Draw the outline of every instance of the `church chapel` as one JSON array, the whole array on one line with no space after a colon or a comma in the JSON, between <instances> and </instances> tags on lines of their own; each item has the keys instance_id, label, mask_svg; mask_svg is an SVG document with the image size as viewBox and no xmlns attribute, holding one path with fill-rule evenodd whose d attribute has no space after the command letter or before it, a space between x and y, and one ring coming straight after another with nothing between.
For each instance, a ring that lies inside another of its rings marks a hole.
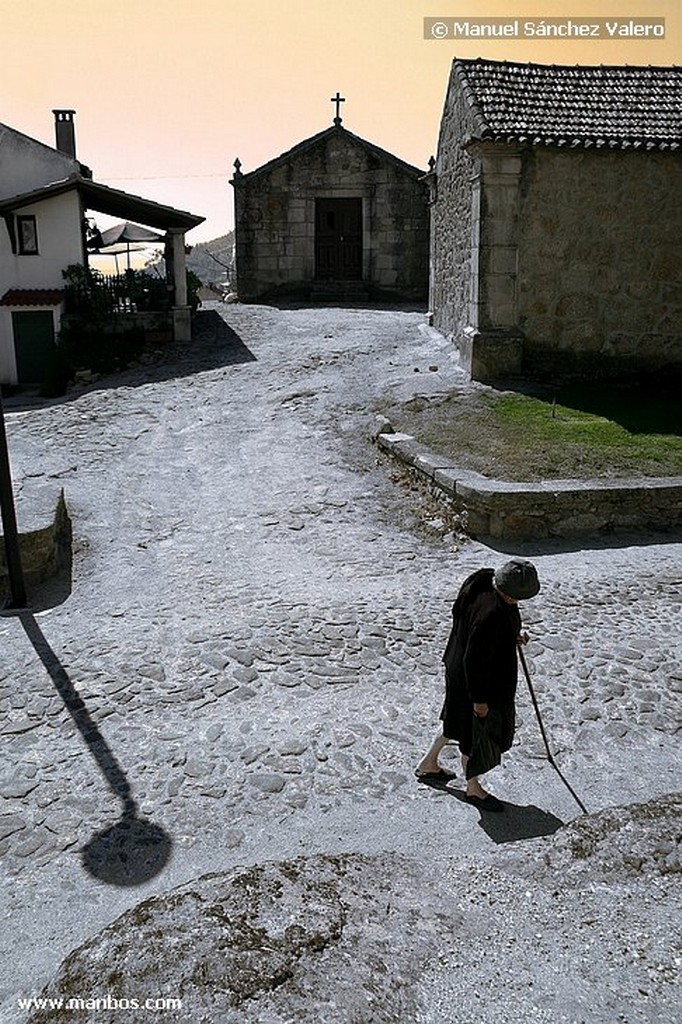
<instances>
[{"instance_id":1,"label":"church chapel","mask_svg":"<svg viewBox=\"0 0 682 1024\"><path fill-rule=\"evenodd\" d=\"M331 126L249 173L242 173L240 161L236 159L234 177L236 290L240 301L249 302L291 297L314 302L360 302L371 300L425 301L428 293L429 233L428 187L424 179L425 172L343 128L340 107L344 100L338 93L332 100L337 111Z\"/></svg>"}]
</instances>

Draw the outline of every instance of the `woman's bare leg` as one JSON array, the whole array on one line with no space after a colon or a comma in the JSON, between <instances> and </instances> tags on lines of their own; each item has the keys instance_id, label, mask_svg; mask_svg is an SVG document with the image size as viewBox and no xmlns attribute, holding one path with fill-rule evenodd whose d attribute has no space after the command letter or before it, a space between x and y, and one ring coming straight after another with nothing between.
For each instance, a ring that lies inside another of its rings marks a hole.
<instances>
[{"instance_id":1,"label":"woman's bare leg","mask_svg":"<svg viewBox=\"0 0 682 1024\"><path fill-rule=\"evenodd\" d=\"M489 795L482 787L477 776L475 776L470 779L467 779L466 788L466 792L468 796L473 796L482 799ZM462 754L461 756L462 766L465 778L466 778L466 772L469 759L469 756Z\"/></svg>"},{"instance_id":2,"label":"woman's bare leg","mask_svg":"<svg viewBox=\"0 0 682 1024\"><path fill-rule=\"evenodd\" d=\"M424 757L419 763L416 769L416 775L440 772L441 767L438 761L438 757L442 749L451 741L440 733L435 739L433 743Z\"/></svg>"}]
</instances>

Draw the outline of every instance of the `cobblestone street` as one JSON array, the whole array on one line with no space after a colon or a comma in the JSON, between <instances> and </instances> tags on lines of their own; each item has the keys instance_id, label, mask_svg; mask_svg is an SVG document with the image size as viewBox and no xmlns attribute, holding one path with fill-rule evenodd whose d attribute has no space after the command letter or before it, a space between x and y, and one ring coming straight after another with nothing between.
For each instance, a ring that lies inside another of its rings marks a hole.
<instances>
[{"instance_id":1,"label":"cobblestone street","mask_svg":"<svg viewBox=\"0 0 682 1024\"><path fill-rule=\"evenodd\" d=\"M66 953L149 893L164 891L203 872L302 853L395 851L427 858L484 857L492 844L475 810L416 783L412 770L436 732L442 692L441 653L449 631L451 603L462 579L475 568L504 562L509 554L427 530L414 509L420 498L395 480L395 468L373 443L375 402L467 387L448 344L415 312L207 305L192 363L136 369L54 404L7 407L11 461L18 490L36 477L64 490L74 529L73 580L68 598L34 614L0 618L0 848L5 911L0 946L0 1004L7 1024L23 1019L13 1009L16 993L38 991ZM680 686L679 615L682 545L664 537L616 538L592 544L522 546L537 566L543 590L520 610L531 638L528 660L548 733L562 770L591 812L671 792L676 786L676 710ZM548 762L521 676L517 744L489 781L497 796L521 807L536 807L567 822L580 812ZM166 834L172 854L162 872L134 887L109 884L82 866L83 847L119 820L125 804ZM213 342L218 315L230 326Z\"/></svg>"}]
</instances>

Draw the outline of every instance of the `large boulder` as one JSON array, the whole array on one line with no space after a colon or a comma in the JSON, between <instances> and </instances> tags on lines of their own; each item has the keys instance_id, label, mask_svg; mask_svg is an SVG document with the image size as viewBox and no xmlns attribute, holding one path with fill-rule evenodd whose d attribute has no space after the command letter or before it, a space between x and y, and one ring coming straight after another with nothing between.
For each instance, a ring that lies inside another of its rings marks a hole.
<instances>
[{"instance_id":1,"label":"large boulder","mask_svg":"<svg viewBox=\"0 0 682 1024\"><path fill-rule=\"evenodd\" d=\"M392 1024L416 1020L416 985L428 961L436 955L445 920L450 928L463 918L450 897L444 900L423 867L395 855L314 856L204 876L165 895L145 900L68 957L42 997L64 999L63 1019L71 1024L96 1018L99 1024L120 1022L122 1010L133 1024L149 1021L148 999L181 998L183 1007L168 1014L175 1020L204 1024L281 1024L290 1021L332 1024ZM34 1012L29 1024L47 1024L55 1019L53 1008Z\"/></svg>"}]
</instances>

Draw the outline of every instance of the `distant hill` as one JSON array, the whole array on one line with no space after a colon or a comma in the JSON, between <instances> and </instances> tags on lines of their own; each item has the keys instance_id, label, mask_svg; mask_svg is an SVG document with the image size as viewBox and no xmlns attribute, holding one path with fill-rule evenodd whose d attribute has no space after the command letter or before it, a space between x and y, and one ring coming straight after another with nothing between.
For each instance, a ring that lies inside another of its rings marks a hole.
<instances>
[{"instance_id":1,"label":"distant hill","mask_svg":"<svg viewBox=\"0 0 682 1024\"><path fill-rule=\"evenodd\" d=\"M232 231L224 235L212 240L195 244L186 259L187 268L198 276L204 285L225 282L228 278L233 261L234 232ZM155 258L146 265L145 269L152 273L165 274L164 259Z\"/></svg>"}]
</instances>

